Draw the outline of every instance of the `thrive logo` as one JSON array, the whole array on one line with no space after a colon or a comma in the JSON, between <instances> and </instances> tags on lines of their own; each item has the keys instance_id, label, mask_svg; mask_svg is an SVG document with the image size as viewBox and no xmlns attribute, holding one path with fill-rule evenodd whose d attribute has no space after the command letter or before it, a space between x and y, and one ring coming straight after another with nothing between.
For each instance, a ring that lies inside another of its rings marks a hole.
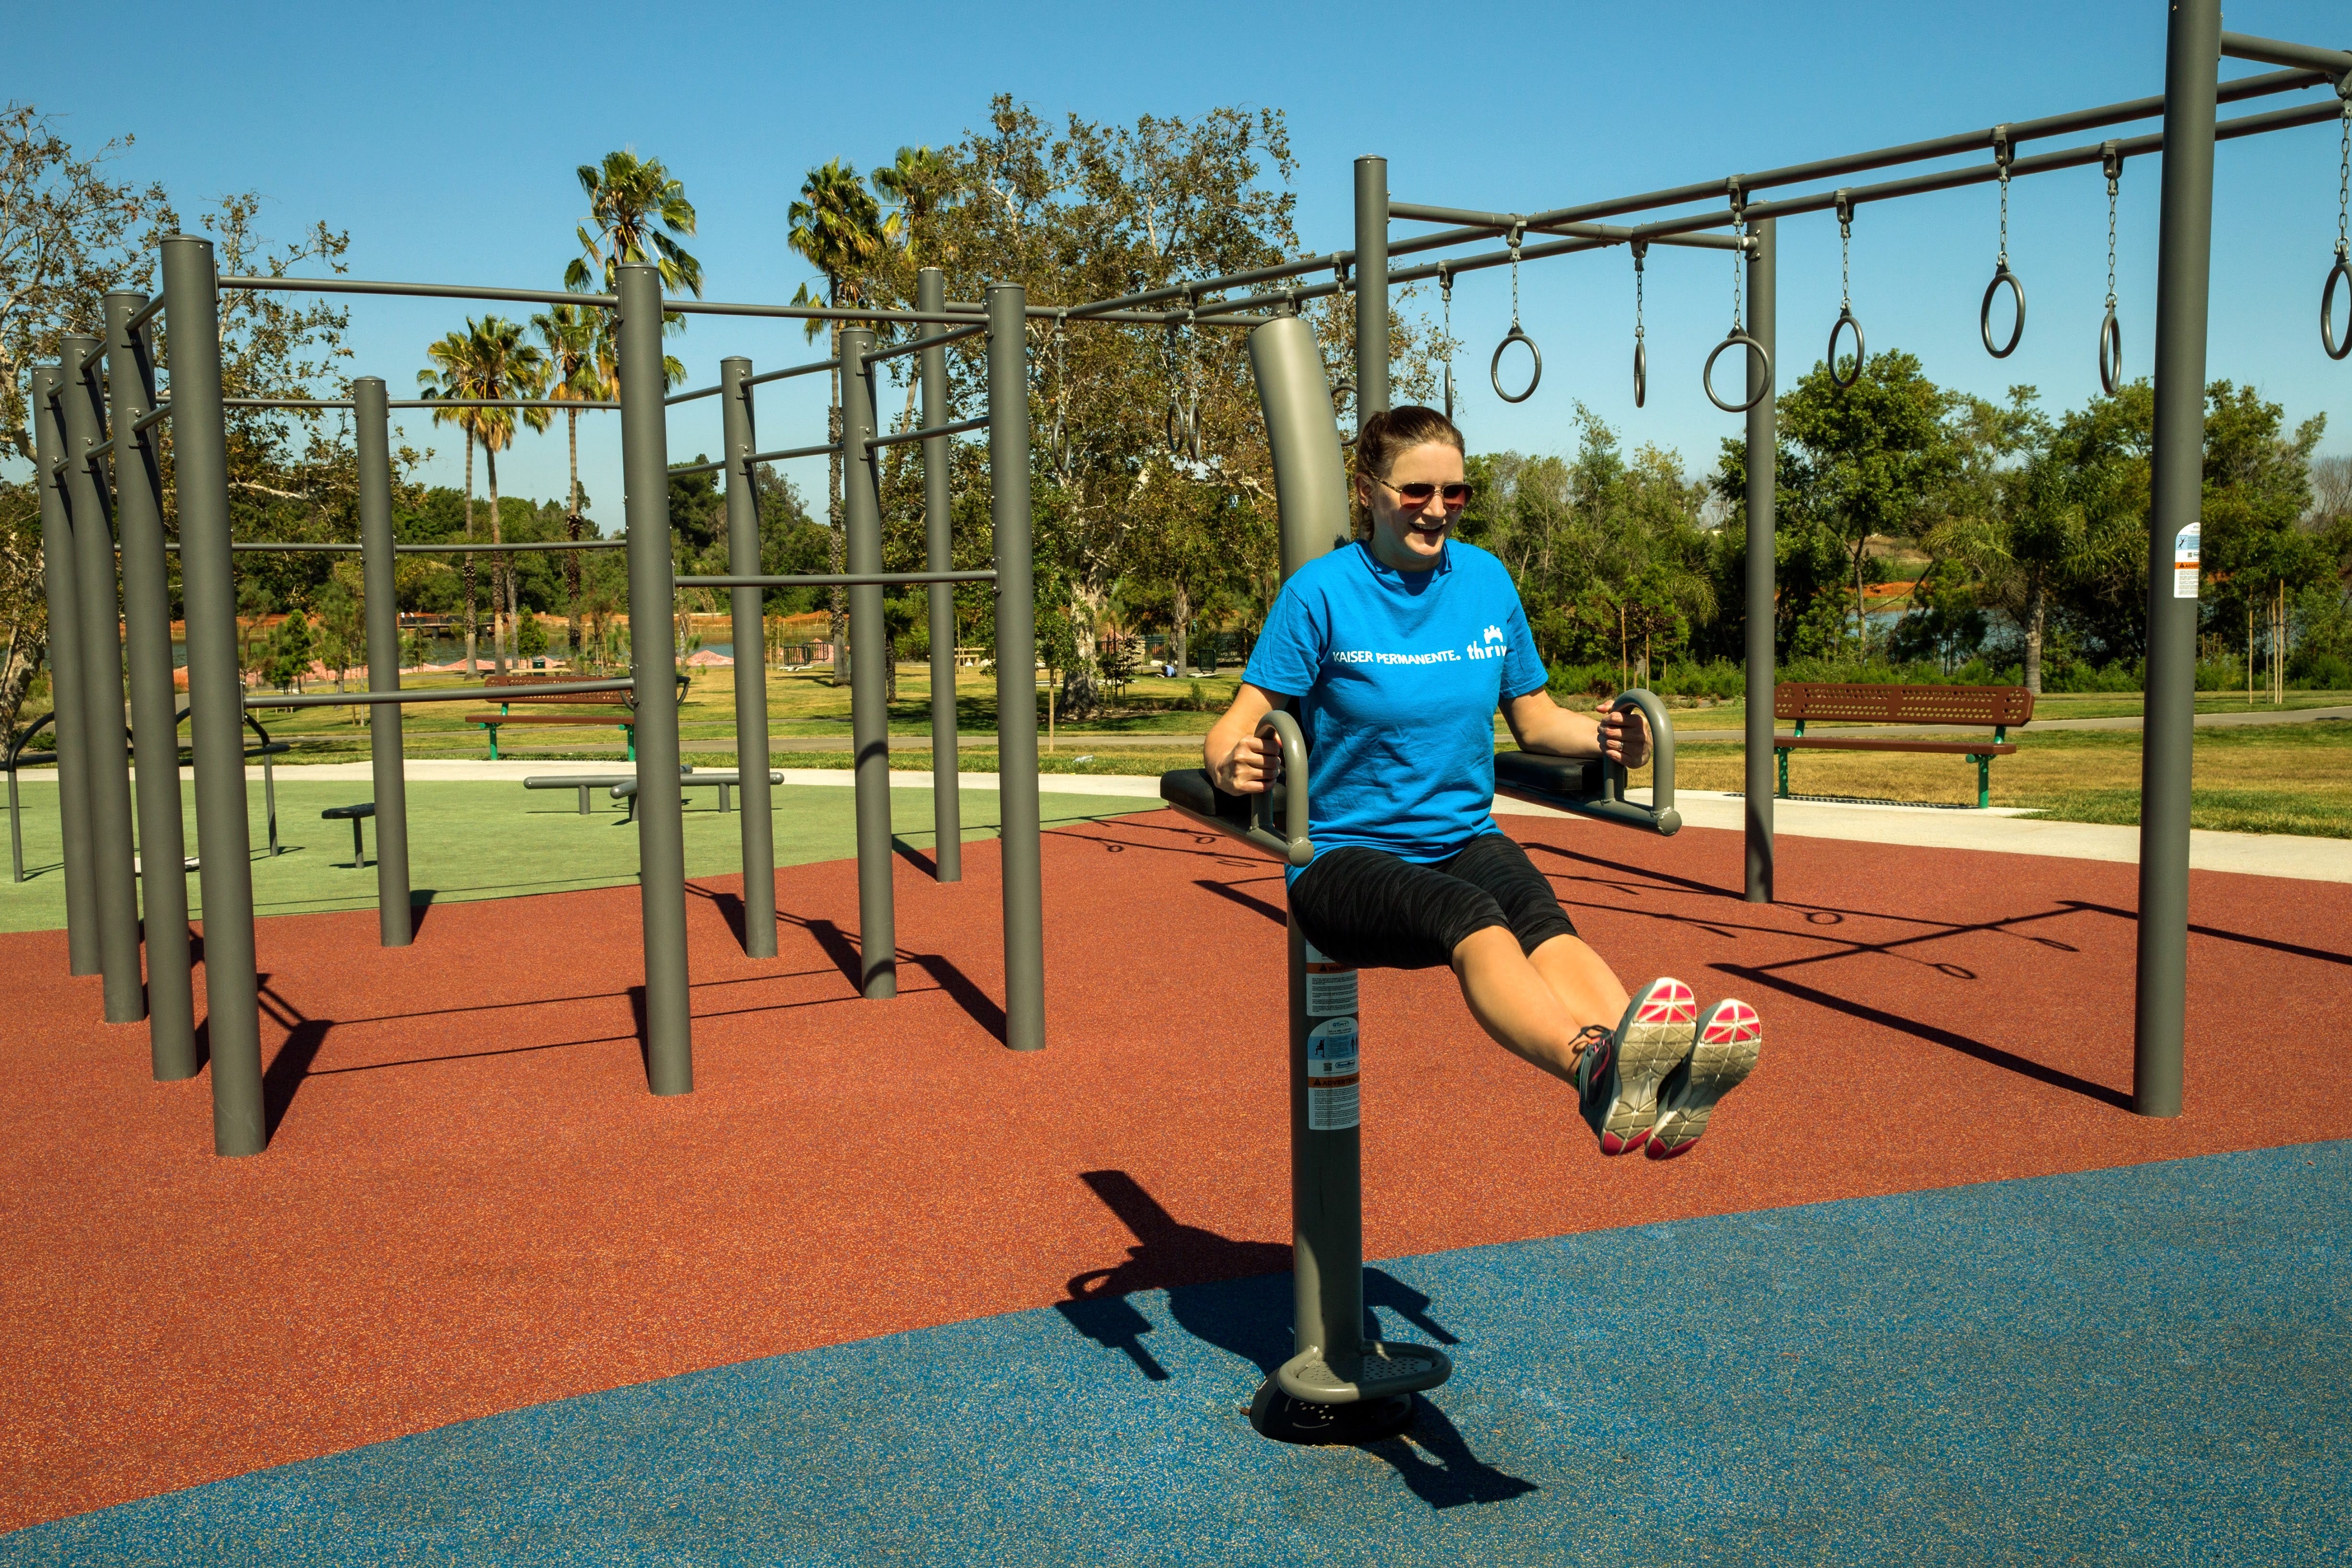
<instances>
[{"instance_id":1,"label":"thrive logo","mask_svg":"<svg viewBox=\"0 0 2352 1568\"><path fill-rule=\"evenodd\" d=\"M1484 641L1487 643L1506 643L1507 639L1498 626L1489 625L1484 631Z\"/></svg>"},{"instance_id":2,"label":"thrive logo","mask_svg":"<svg viewBox=\"0 0 2352 1568\"><path fill-rule=\"evenodd\" d=\"M1498 625L1489 625L1485 628L1482 642L1466 647L1467 658L1475 660L1507 657L1508 650L1507 640Z\"/></svg>"}]
</instances>

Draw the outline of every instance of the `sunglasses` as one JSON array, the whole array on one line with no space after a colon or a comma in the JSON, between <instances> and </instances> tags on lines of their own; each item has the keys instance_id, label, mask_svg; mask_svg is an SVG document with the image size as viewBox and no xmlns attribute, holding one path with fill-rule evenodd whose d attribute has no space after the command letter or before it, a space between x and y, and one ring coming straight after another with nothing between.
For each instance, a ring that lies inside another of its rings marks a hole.
<instances>
[{"instance_id":1,"label":"sunglasses","mask_svg":"<svg viewBox=\"0 0 2352 1568\"><path fill-rule=\"evenodd\" d=\"M1383 479L1375 479L1384 488L1391 489L1402 500L1416 509L1425 508L1432 500L1442 498L1444 508L1450 511L1462 510L1475 495L1473 486L1465 482L1450 483L1442 486L1427 482L1415 482L1399 486Z\"/></svg>"}]
</instances>

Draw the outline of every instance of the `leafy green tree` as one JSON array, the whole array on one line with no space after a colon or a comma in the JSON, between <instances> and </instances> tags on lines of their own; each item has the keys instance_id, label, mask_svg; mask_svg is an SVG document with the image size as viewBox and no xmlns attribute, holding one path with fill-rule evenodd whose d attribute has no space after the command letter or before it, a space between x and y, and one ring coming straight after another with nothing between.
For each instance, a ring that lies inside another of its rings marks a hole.
<instances>
[{"instance_id":1,"label":"leafy green tree","mask_svg":"<svg viewBox=\"0 0 2352 1568\"><path fill-rule=\"evenodd\" d=\"M550 645L546 631L538 616L531 610L524 609L517 622L516 649L519 659L528 660L544 654Z\"/></svg>"},{"instance_id":2,"label":"leafy green tree","mask_svg":"<svg viewBox=\"0 0 2352 1568\"><path fill-rule=\"evenodd\" d=\"M310 625L299 607L290 611L268 639L264 679L281 689L290 687L299 690L301 679L307 674L317 653L317 643Z\"/></svg>"},{"instance_id":3,"label":"leafy green tree","mask_svg":"<svg viewBox=\"0 0 2352 1568\"><path fill-rule=\"evenodd\" d=\"M584 292L599 282L604 293L617 292L617 267L651 261L658 268L665 292L702 295L702 264L677 242L697 233L697 216L680 181L671 175L660 159L642 159L630 150L609 152L599 163L580 165L575 174L590 205L589 216L576 230L581 251L565 268L565 287Z\"/></svg>"}]
</instances>

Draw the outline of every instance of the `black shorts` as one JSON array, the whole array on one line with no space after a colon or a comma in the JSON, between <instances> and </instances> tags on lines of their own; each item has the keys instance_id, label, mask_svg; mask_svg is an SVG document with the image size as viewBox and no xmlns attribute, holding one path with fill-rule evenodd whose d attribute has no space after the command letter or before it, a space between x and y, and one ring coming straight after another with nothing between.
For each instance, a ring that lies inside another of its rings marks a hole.
<instances>
[{"instance_id":1,"label":"black shorts","mask_svg":"<svg viewBox=\"0 0 2352 1568\"><path fill-rule=\"evenodd\" d=\"M1449 965L1454 949L1468 936L1489 926L1508 929L1528 954L1554 937L1576 933L1550 885L1515 840L1497 832L1475 837L1452 857L1433 863L1412 863L1386 851L1348 845L1319 855L1289 888L1289 904L1308 942L1333 962L1361 968L1417 969Z\"/></svg>"}]
</instances>

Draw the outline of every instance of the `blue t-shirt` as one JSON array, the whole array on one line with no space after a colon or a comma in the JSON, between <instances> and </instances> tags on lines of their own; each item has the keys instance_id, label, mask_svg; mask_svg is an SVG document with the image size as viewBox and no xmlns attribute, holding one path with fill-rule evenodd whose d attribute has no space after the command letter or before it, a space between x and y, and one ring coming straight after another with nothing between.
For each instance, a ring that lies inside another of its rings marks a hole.
<instances>
[{"instance_id":1,"label":"blue t-shirt","mask_svg":"<svg viewBox=\"0 0 2352 1568\"><path fill-rule=\"evenodd\" d=\"M1444 859L1476 836L1494 833L1494 716L1501 701L1541 689L1548 680L1514 584L1499 560L1477 547L1449 539L1432 571L1402 574L1381 564L1364 542L1344 546L1302 567L1285 584L1244 671L1245 682L1295 699L1311 754L1311 835L1318 855L1341 846L1360 844L1422 864Z\"/></svg>"}]
</instances>

